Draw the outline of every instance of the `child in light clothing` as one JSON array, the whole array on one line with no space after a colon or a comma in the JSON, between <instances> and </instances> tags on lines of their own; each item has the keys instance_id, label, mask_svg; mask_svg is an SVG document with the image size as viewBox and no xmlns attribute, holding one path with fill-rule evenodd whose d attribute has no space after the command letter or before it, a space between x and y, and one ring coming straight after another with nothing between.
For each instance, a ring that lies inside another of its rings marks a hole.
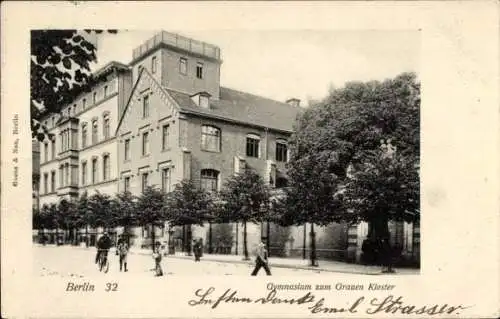
<instances>
[{"instance_id":1,"label":"child in light clothing","mask_svg":"<svg viewBox=\"0 0 500 319\"><path fill-rule=\"evenodd\" d=\"M155 261L155 276L163 276L163 273L161 265L162 256L159 243L155 247L153 254L153 257Z\"/></svg>"}]
</instances>

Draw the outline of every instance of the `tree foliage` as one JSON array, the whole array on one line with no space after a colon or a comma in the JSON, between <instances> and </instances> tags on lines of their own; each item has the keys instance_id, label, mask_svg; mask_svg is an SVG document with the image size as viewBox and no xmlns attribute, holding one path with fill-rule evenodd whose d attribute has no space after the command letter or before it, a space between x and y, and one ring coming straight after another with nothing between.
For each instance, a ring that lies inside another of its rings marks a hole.
<instances>
[{"instance_id":1,"label":"tree foliage","mask_svg":"<svg viewBox=\"0 0 500 319\"><path fill-rule=\"evenodd\" d=\"M257 173L250 169L246 169L241 173L233 176L227 179L220 194L220 198L224 203L224 208L220 213L219 219L223 222L252 222L257 223L267 219L267 208L269 207L270 195L269 189L265 184L261 177Z\"/></svg>"},{"instance_id":2,"label":"tree foliage","mask_svg":"<svg viewBox=\"0 0 500 319\"><path fill-rule=\"evenodd\" d=\"M136 209L137 215L137 223L142 226L151 225L160 226L166 220L167 212L166 200L165 193L155 187L149 186L144 191L141 195L137 197Z\"/></svg>"},{"instance_id":3,"label":"tree foliage","mask_svg":"<svg viewBox=\"0 0 500 319\"><path fill-rule=\"evenodd\" d=\"M189 225L198 225L203 226L204 221L211 221L213 217L211 209L211 196L205 191L201 189L191 180L184 180L175 186L174 190L168 194L167 198L168 212L167 218L172 226Z\"/></svg>"},{"instance_id":4,"label":"tree foliage","mask_svg":"<svg viewBox=\"0 0 500 319\"><path fill-rule=\"evenodd\" d=\"M90 67L92 63L97 61L96 48L85 36L94 33L100 34L104 30L44 30L31 30L31 36L30 102L32 137L42 141L48 133L46 128L39 121L45 114L59 113L62 107L73 100L76 96L90 88L98 79L93 78L90 73ZM107 30L111 33L116 33L116 30Z\"/></svg>"},{"instance_id":5,"label":"tree foliage","mask_svg":"<svg viewBox=\"0 0 500 319\"><path fill-rule=\"evenodd\" d=\"M420 86L414 73L403 73L395 78L380 82L376 81L365 83L348 83L344 88L331 90L330 95L324 100L306 110L297 120L294 133L290 141L291 156L288 172L291 187L287 193L288 207L293 207L295 212L283 211L282 218L284 224L311 222L324 225L334 222L356 222L360 220L372 221L380 217L383 211L389 218L398 220L410 216L418 216L419 191L418 186L420 95ZM383 157L380 152L381 141L389 141L397 150L396 155L391 159Z\"/></svg>"}]
</instances>

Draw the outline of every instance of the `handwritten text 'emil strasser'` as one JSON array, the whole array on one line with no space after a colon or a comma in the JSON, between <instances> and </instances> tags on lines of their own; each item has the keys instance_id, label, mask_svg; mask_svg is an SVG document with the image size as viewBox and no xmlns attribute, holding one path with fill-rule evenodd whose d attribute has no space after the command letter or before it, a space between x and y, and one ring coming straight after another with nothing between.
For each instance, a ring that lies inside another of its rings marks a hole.
<instances>
[{"instance_id":1,"label":"handwritten text 'emil strasser'","mask_svg":"<svg viewBox=\"0 0 500 319\"><path fill-rule=\"evenodd\" d=\"M200 289L196 290L194 298L188 301L189 306L209 306L214 309L223 304L229 303L258 304L274 304L303 305L314 314L329 313L352 313L363 312L367 314L377 314L386 313L411 315L412 314L430 315L449 314L459 314L461 310L468 308L468 307L461 305L436 304L432 305L414 305L403 301L403 296L397 296L389 295L384 298L372 298L369 300L362 296L350 303L341 307L337 306L325 305L325 298L318 298L310 292L308 292L296 298L282 298L277 295L277 291L274 289L268 292L267 296L256 298L251 298L238 295L238 290L229 289L225 290L223 294L217 296L214 286L207 289Z\"/></svg>"}]
</instances>

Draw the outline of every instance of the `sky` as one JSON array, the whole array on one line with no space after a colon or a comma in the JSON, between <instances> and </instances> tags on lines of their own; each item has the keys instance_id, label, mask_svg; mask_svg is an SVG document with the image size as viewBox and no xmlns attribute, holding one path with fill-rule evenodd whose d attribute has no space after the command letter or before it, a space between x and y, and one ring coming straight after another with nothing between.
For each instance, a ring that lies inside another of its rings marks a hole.
<instances>
[{"instance_id":1,"label":"sky","mask_svg":"<svg viewBox=\"0 0 500 319\"><path fill-rule=\"evenodd\" d=\"M304 106L309 99L320 99L326 96L330 87L342 87L346 82L357 81L383 80L408 71L419 73L420 55L420 34L416 31L324 31L310 30L285 31L239 30L198 31L164 30L220 46L223 63L221 67L221 85L227 87L259 95L280 101L284 101L292 97L301 99ZM93 67L96 69L113 60L125 63L131 62L133 49L155 35L159 30L138 31L134 30L119 30L118 34L99 34L92 40L97 46L98 63Z\"/></svg>"}]
</instances>

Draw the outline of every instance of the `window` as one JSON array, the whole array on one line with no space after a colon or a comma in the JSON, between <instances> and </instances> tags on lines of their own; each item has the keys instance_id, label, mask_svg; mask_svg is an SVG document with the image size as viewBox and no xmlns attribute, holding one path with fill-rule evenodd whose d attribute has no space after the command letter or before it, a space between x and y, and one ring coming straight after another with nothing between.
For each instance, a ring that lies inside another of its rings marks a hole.
<instances>
[{"instance_id":1,"label":"window","mask_svg":"<svg viewBox=\"0 0 500 319\"><path fill-rule=\"evenodd\" d=\"M144 66L140 65L138 67L138 74L142 71L143 67Z\"/></svg>"},{"instance_id":2,"label":"window","mask_svg":"<svg viewBox=\"0 0 500 319\"><path fill-rule=\"evenodd\" d=\"M108 91L108 86L104 86L104 98L107 97Z\"/></svg>"},{"instance_id":3,"label":"window","mask_svg":"<svg viewBox=\"0 0 500 319\"><path fill-rule=\"evenodd\" d=\"M86 107L86 100L85 97L82 101L82 106L84 110Z\"/></svg>"},{"instance_id":4,"label":"window","mask_svg":"<svg viewBox=\"0 0 500 319\"><path fill-rule=\"evenodd\" d=\"M162 169L162 191L166 192L170 192L171 188L170 186L171 184L171 175L170 168L166 168Z\"/></svg>"},{"instance_id":5,"label":"window","mask_svg":"<svg viewBox=\"0 0 500 319\"><path fill-rule=\"evenodd\" d=\"M202 127L202 136L201 141L203 150L218 152L220 152L220 139L221 135L220 133L220 129L217 128L212 126L205 125L203 126Z\"/></svg>"},{"instance_id":6,"label":"window","mask_svg":"<svg viewBox=\"0 0 500 319\"><path fill-rule=\"evenodd\" d=\"M104 114L103 125L103 131L104 139L108 139L110 136L110 119L108 114L106 114L105 116Z\"/></svg>"},{"instance_id":7,"label":"window","mask_svg":"<svg viewBox=\"0 0 500 319\"><path fill-rule=\"evenodd\" d=\"M97 92L94 92L93 95L93 103L95 104L97 101Z\"/></svg>"},{"instance_id":8,"label":"window","mask_svg":"<svg viewBox=\"0 0 500 319\"><path fill-rule=\"evenodd\" d=\"M129 192L130 190L130 176L128 176L124 178L124 192Z\"/></svg>"},{"instance_id":9,"label":"window","mask_svg":"<svg viewBox=\"0 0 500 319\"><path fill-rule=\"evenodd\" d=\"M60 187L66 186L64 184L64 167L62 164L59 169L59 176L60 182L59 180Z\"/></svg>"},{"instance_id":10,"label":"window","mask_svg":"<svg viewBox=\"0 0 500 319\"><path fill-rule=\"evenodd\" d=\"M145 118L149 116L149 96L147 95L146 94L143 98L143 118Z\"/></svg>"},{"instance_id":11,"label":"window","mask_svg":"<svg viewBox=\"0 0 500 319\"><path fill-rule=\"evenodd\" d=\"M145 238L149 238L149 226L143 226L142 229L142 237Z\"/></svg>"},{"instance_id":12,"label":"window","mask_svg":"<svg viewBox=\"0 0 500 319\"><path fill-rule=\"evenodd\" d=\"M180 58L180 63L179 67L180 71L181 74L186 75L187 73L187 59L183 58Z\"/></svg>"},{"instance_id":13,"label":"window","mask_svg":"<svg viewBox=\"0 0 500 319\"><path fill-rule=\"evenodd\" d=\"M168 125L163 125L162 132L162 150L166 150L169 146L169 125L167 124Z\"/></svg>"},{"instance_id":14,"label":"window","mask_svg":"<svg viewBox=\"0 0 500 319\"><path fill-rule=\"evenodd\" d=\"M97 183L98 179L97 178L97 160L95 157L92 161L92 184L93 184Z\"/></svg>"},{"instance_id":15,"label":"window","mask_svg":"<svg viewBox=\"0 0 500 319\"><path fill-rule=\"evenodd\" d=\"M144 134L143 132L142 145L142 155L144 156L148 154L149 154L149 134L150 133L146 132Z\"/></svg>"},{"instance_id":16,"label":"window","mask_svg":"<svg viewBox=\"0 0 500 319\"><path fill-rule=\"evenodd\" d=\"M44 193L47 194L48 192L48 174L46 173L44 173Z\"/></svg>"},{"instance_id":17,"label":"window","mask_svg":"<svg viewBox=\"0 0 500 319\"><path fill-rule=\"evenodd\" d=\"M142 187L142 192L144 192L148 186L148 175L150 174L146 173L143 173L142 176L142 182L141 189Z\"/></svg>"},{"instance_id":18,"label":"window","mask_svg":"<svg viewBox=\"0 0 500 319\"><path fill-rule=\"evenodd\" d=\"M55 159L56 151L56 141L54 138L51 142L51 158L54 159Z\"/></svg>"},{"instance_id":19,"label":"window","mask_svg":"<svg viewBox=\"0 0 500 319\"><path fill-rule=\"evenodd\" d=\"M78 143L77 130L71 130L71 135L72 149L77 150L78 148Z\"/></svg>"},{"instance_id":20,"label":"window","mask_svg":"<svg viewBox=\"0 0 500 319\"><path fill-rule=\"evenodd\" d=\"M77 105L76 102L73 106L73 111L72 109L73 116L77 111Z\"/></svg>"},{"instance_id":21,"label":"window","mask_svg":"<svg viewBox=\"0 0 500 319\"><path fill-rule=\"evenodd\" d=\"M110 164L109 155L104 155L103 158L103 181L107 181L110 177Z\"/></svg>"},{"instance_id":22,"label":"window","mask_svg":"<svg viewBox=\"0 0 500 319\"><path fill-rule=\"evenodd\" d=\"M69 184L69 173L70 175L69 169L69 165L67 162L65 165L65 185L68 186Z\"/></svg>"},{"instance_id":23,"label":"window","mask_svg":"<svg viewBox=\"0 0 500 319\"><path fill-rule=\"evenodd\" d=\"M48 143L44 143L44 161L48 161Z\"/></svg>"},{"instance_id":24,"label":"window","mask_svg":"<svg viewBox=\"0 0 500 319\"><path fill-rule=\"evenodd\" d=\"M82 185L86 185L87 175L87 162L82 162L82 179L81 177L82 181Z\"/></svg>"},{"instance_id":25,"label":"window","mask_svg":"<svg viewBox=\"0 0 500 319\"><path fill-rule=\"evenodd\" d=\"M218 189L218 180L219 172L215 170L211 169L205 169L201 171L201 188L206 191L209 192L216 192Z\"/></svg>"},{"instance_id":26,"label":"window","mask_svg":"<svg viewBox=\"0 0 500 319\"><path fill-rule=\"evenodd\" d=\"M56 173L57 172L53 171L51 173L51 192L55 192L56 177Z\"/></svg>"},{"instance_id":27,"label":"window","mask_svg":"<svg viewBox=\"0 0 500 319\"><path fill-rule=\"evenodd\" d=\"M85 148L87 145L87 125L85 122L82 126L82 148Z\"/></svg>"},{"instance_id":28,"label":"window","mask_svg":"<svg viewBox=\"0 0 500 319\"><path fill-rule=\"evenodd\" d=\"M246 155L250 157L259 157L259 149L260 137L256 135L252 134L248 134L246 140Z\"/></svg>"},{"instance_id":29,"label":"window","mask_svg":"<svg viewBox=\"0 0 500 319\"><path fill-rule=\"evenodd\" d=\"M196 77L200 79L204 78L203 77L203 63L199 62L198 61L196 68Z\"/></svg>"},{"instance_id":30,"label":"window","mask_svg":"<svg viewBox=\"0 0 500 319\"><path fill-rule=\"evenodd\" d=\"M282 140L277 140L276 142L276 146L275 155L276 161L283 162L287 162L287 146L286 141Z\"/></svg>"},{"instance_id":31,"label":"window","mask_svg":"<svg viewBox=\"0 0 500 319\"><path fill-rule=\"evenodd\" d=\"M98 140L98 123L97 119L94 119L92 122L92 144L96 144Z\"/></svg>"},{"instance_id":32,"label":"window","mask_svg":"<svg viewBox=\"0 0 500 319\"><path fill-rule=\"evenodd\" d=\"M199 106L203 108L208 108L209 106L209 97L205 95L200 95L199 98Z\"/></svg>"},{"instance_id":33,"label":"window","mask_svg":"<svg viewBox=\"0 0 500 319\"><path fill-rule=\"evenodd\" d=\"M152 73L156 73L157 67L157 58L158 57L154 56L152 58L152 64L151 69Z\"/></svg>"},{"instance_id":34,"label":"window","mask_svg":"<svg viewBox=\"0 0 500 319\"><path fill-rule=\"evenodd\" d=\"M128 160L130 160L130 139L126 139L124 143L124 157L125 161Z\"/></svg>"}]
</instances>

